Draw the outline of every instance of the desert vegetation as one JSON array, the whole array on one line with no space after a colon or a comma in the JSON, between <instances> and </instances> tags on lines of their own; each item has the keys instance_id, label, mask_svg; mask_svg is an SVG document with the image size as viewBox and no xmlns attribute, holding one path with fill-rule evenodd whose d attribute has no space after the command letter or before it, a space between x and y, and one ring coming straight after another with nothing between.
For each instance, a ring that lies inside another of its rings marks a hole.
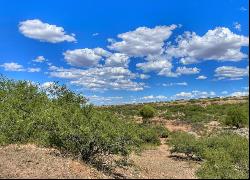
<instances>
[{"instance_id":1,"label":"desert vegetation","mask_svg":"<svg viewBox=\"0 0 250 180\"><path fill-rule=\"evenodd\" d=\"M204 161L201 167L197 172L198 178L213 179L245 179L249 178L249 143L247 139L238 135L232 133L226 132L213 135L208 137L196 138L192 135L187 133L181 132L175 132L171 137L168 143L171 147L171 153L176 153L183 154L188 157L193 158Z\"/></svg>"},{"instance_id":2,"label":"desert vegetation","mask_svg":"<svg viewBox=\"0 0 250 180\"><path fill-rule=\"evenodd\" d=\"M61 152L67 154L77 157L83 161L96 167L101 170L105 170L106 167L111 168L110 164L106 161L107 157L112 157L111 163L114 167L122 165L127 166L129 157L133 153L142 152L150 147L156 148L162 145L162 142L169 147L170 153L179 157L183 156L186 161L195 161L201 165L196 172L196 176L200 178L249 178L249 141L247 137L235 132L235 129L248 129L249 123L249 114L248 97L244 97L243 101L232 103L222 103L230 100L229 98L221 99L220 98L185 101L167 102L129 105L111 106L94 106L89 103L85 97L70 90L66 86L55 83L46 89L42 87L26 81L17 81L1 76L0 81L0 146L6 146L10 144L27 144L29 143L48 148L55 148ZM167 130L166 122L175 122L188 124L193 127L192 132ZM210 133L203 133L198 134L198 130L206 131L207 125L215 121L219 123L218 127ZM142 120L142 122L135 121L139 116ZM115 156L120 158L120 161L114 158Z\"/></svg>"},{"instance_id":3,"label":"desert vegetation","mask_svg":"<svg viewBox=\"0 0 250 180\"><path fill-rule=\"evenodd\" d=\"M152 106L146 105L142 107L139 112L143 119L143 123L146 124L146 123L150 123L150 118L153 118L155 114L155 110Z\"/></svg>"},{"instance_id":4,"label":"desert vegetation","mask_svg":"<svg viewBox=\"0 0 250 180\"><path fill-rule=\"evenodd\" d=\"M39 88L39 86L25 81L14 81L1 77L0 84L0 111L0 144L4 145L12 143L33 143L47 147L55 147L63 151L69 152L76 156L80 156L84 161L92 163L99 161L101 157L116 154L122 156L126 156L133 150L139 150L145 144L159 144L159 130L153 127L136 124L130 121L126 121L108 112L99 112L91 105L89 105L84 97L71 91L64 86L60 86L56 84L46 89Z\"/></svg>"}]
</instances>

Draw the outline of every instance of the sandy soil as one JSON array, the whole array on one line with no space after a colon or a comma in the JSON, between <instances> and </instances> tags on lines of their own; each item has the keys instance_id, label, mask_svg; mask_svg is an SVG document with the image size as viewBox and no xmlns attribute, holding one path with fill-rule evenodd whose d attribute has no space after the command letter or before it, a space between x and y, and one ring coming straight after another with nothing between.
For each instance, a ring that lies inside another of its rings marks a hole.
<instances>
[{"instance_id":1,"label":"sandy soil","mask_svg":"<svg viewBox=\"0 0 250 180\"><path fill-rule=\"evenodd\" d=\"M105 178L109 178L103 174L99 172L95 169L81 162L71 160L70 158L65 158L61 157L59 152L57 150L44 148L40 148L33 145L30 144L26 145L11 145L4 147L0 147L0 178L41 178L45 179L50 178L82 178L86 179Z\"/></svg>"},{"instance_id":2,"label":"sandy soil","mask_svg":"<svg viewBox=\"0 0 250 180\"><path fill-rule=\"evenodd\" d=\"M157 148L153 150L148 150L143 152L140 156L138 155L133 154L131 157L137 167L140 169L141 177L153 179L195 179L195 172L198 168L200 166L198 163L194 162L175 159L171 156L169 149L169 147L165 144L163 144Z\"/></svg>"},{"instance_id":3,"label":"sandy soil","mask_svg":"<svg viewBox=\"0 0 250 180\"><path fill-rule=\"evenodd\" d=\"M195 178L195 170L200 166L196 163L173 159L170 155L169 149L167 145L163 144L156 148L151 150L145 150L140 155L132 154L130 160L134 165L123 168L116 168L113 176L108 176L92 167L81 162L68 158L62 157L58 151L54 149L41 148L30 144L27 145L11 145L4 147L0 147L0 178L65 178L69 179L76 178L94 179L117 178L143 178L147 179L152 178L176 178L180 179L181 178L186 179Z\"/></svg>"}]
</instances>

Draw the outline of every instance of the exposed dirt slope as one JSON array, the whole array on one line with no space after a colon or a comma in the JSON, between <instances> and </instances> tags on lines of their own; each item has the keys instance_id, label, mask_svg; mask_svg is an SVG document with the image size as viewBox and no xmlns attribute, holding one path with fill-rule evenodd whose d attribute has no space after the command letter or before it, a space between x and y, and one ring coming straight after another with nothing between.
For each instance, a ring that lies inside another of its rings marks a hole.
<instances>
[{"instance_id":1,"label":"exposed dirt slope","mask_svg":"<svg viewBox=\"0 0 250 180\"><path fill-rule=\"evenodd\" d=\"M81 162L76 161L69 158L61 157L59 152L57 150L37 147L38 146L27 144L29 145L11 145L4 147L0 147L0 178L89 178L93 179L100 178L110 178L97 170ZM195 178L195 171L198 166L196 163L192 163L179 160L175 160L171 158L168 146L164 144L153 150L146 150L140 155L133 154L130 158L135 164L125 169L121 168L117 168L115 172L120 175L119 178L164 178L184 178L186 179Z\"/></svg>"},{"instance_id":2,"label":"exposed dirt slope","mask_svg":"<svg viewBox=\"0 0 250 180\"><path fill-rule=\"evenodd\" d=\"M0 147L0 178L83 178L87 179L98 178L107 178L107 177L93 168L90 167L83 163L71 160L70 158L65 158L58 156L59 152L52 149L40 148L33 145L10 145L5 147Z\"/></svg>"}]
</instances>

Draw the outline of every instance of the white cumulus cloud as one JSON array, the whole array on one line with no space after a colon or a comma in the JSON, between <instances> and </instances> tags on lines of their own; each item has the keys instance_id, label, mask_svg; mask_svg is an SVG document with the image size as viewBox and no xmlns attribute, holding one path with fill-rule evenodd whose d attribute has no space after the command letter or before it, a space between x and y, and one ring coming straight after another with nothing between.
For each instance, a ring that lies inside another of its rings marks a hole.
<instances>
[{"instance_id":1,"label":"white cumulus cloud","mask_svg":"<svg viewBox=\"0 0 250 180\"><path fill-rule=\"evenodd\" d=\"M38 56L32 61L36 62L40 62L39 63L46 61L47 60L43 57L45 56Z\"/></svg>"},{"instance_id":2,"label":"white cumulus cloud","mask_svg":"<svg viewBox=\"0 0 250 180\"><path fill-rule=\"evenodd\" d=\"M195 91L187 92L182 92L178 93L171 98L176 99L187 99L202 98L212 97L216 96L216 93L214 91L206 92L208 91L203 91L193 90Z\"/></svg>"},{"instance_id":3,"label":"white cumulus cloud","mask_svg":"<svg viewBox=\"0 0 250 180\"><path fill-rule=\"evenodd\" d=\"M235 29L239 31L241 31L241 24L237 22L233 22L235 23L233 24Z\"/></svg>"},{"instance_id":4,"label":"white cumulus cloud","mask_svg":"<svg viewBox=\"0 0 250 180\"><path fill-rule=\"evenodd\" d=\"M4 63L0 65L0 67L3 67L5 71L22 72L20 71L31 72L33 73L34 72L39 72L42 70L39 68L31 68L33 67L24 68L23 65L17 64L19 63L11 62L9 63Z\"/></svg>"},{"instance_id":5,"label":"white cumulus cloud","mask_svg":"<svg viewBox=\"0 0 250 180\"><path fill-rule=\"evenodd\" d=\"M215 78L216 76L219 80L224 79L235 80L239 80L246 76L249 76L249 66L248 66L245 68L239 68L232 66L222 66L215 69Z\"/></svg>"},{"instance_id":6,"label":"white cumulus cloud","mask_svg":"<svg viewBox=\"0 0 250 180\"><path fill-rule=\"evenodd\" d=\"M247 91L236 91L238 92L234 92L229 95L239 97L242 96L248 96L249 94L249 92Z\"/></svg>"},{"instance_id":7,"label":"white cumulus cloud","mask_svg":"<svg viewBox=\"0 0 250 180\"><path fill-rule=\"evenodd\" d=\"M163 50L162 48L164 44L164 41L168 39L171 35L173 30L178 27L176 25L173 25L169 26L157 26L153 28L144 27L140 27L133 31L131 31L124 33L118 35L118 38L122 39L122 41L116 41L112 39L107 40L112 43L108 47L112 50L113 50L126 54L130 56L138 57L142 57L150 55L156 55L161 54Z\"/></svg>"},{"instance_id":8,"label":"white cumulus cloud","mask_svg":"<svg viewBox=\"0 0 250 180\"><path fill-rule=\"evenodd\" d=\"M207 79L207 77L203 75L198 76L196 79L199 80L203 80Z\"/></svg>"},{"instance_id":9,"label":"white cumulus cloud","mask_svg":"<svg viewBox=\"0 0 250 180\"><path fill-rule=\"evenodd\" d=\"M209 31L204 35L200 36L193 32L187 32L181 36L177 40L177 46L173 46L171 45L166 49L166 53L172 57L181 58L180 60L183 64L187 64L196 63L206 60L230 61L239 61L243 59L248 57L248 55L241 52L241 48L245 46L245 47L249 46L249 37L244 36L242 35L238 35L232 32L228 28L222 27L218 27Z\"/></svg>"},{"instance_id":10,"label":"white cumulus cloud","mask_svg":"<svg viewBox=\"0 0 250 180\"><path fill-rule=\"evenodd\" d=\"M50 81L49 81L48 82L44 82L42 85L41 83L41 87L46 89L50 87L55 83Z\"/></svg>"},{"instance_id":11,"label":"white cumulus cloud","mask_svg":"<svg viewBox=\"0 0 250 180\"><path fill-rule=\"evenodd\" d=\"M118 67L128 67L129 59L129 57L125 54L119 53L115 53L113 54L105 60L105 66Z\"/></svg>"},{"instance_id":12,"label":"white cumulus cloud","mask_svg":"<svg viewBox=\"0 0 250 180\"><path fill-rule=\"evenodd\" d=\"M155 71L158 72L162 70L163 69L169 69L167 70L171 71L172 66L171 62L164 60L157 60L155 61L151 61L143 63L139 63L135 66L137 66L137 68L141 69L145 72Z\"/></svg>"},{"instance_id":13,"label":"white cumulus cloud","mask_svg":"<svg viewBox=\"0 0 250 180\"><path fill-rule=\"evenodd\" d=\"M200 71L201 70L195 67L193 68L188 68L184 66L185 67L177 67L176 72L178 74L182 74L186 75L193 74L198 74Z\"/></svg>"},{"instance_id":14,"label":"white cumulus cloud","mask_svg":"<svg viewBox=\"0 0 250 180\"><path fill-rule=\"evenodd\" d=\"M31 19L33 20L28 20L20 22L19 25L19 31L25 36L29 38L35 39L40 41L53 43L57 43L65 41L72 42L76 42L75 35L73 34L69 35L68 36L64 30L64 28L56 26L57 25L51 25L47 23L45 23L38 19Z\"/></svg>"},{"instance_id":15,"label":"white cumulus cloud","mask_svg":"<svg viewBox=\"0 0 250 180\"><path fill-rule=\"evenodd\" d=\"M186 86L189 84L186 82L180 82L176 83L163 83L162 85L166 87L175 86Z\"/></svg>"},{"instance_id":16,"label":"white cumulus cloud","mask_svg":"<svg viewBox=\"0 0 250 180\"><path fill-rule=\"evenodd\" d=\"M42 70L39 68L27 68L27 72L40 72Z\"/></svg>"},{"instance_id":17,"label":"white cumulus cloud","mask_svg":"<svg viewBox=\"0 0 250 180\"><path fill-rule=\"evenodd\" d=\"M99 50L101 49L95 50L87 48L85 48L83 49L67 50L67 51L63 53L65 60L71 65L81 67L85 67L94 66L98 65L99 62L102 58L103 53L105 53L104 49L103 51Z\"/></svg>"},{"instance_id":18,"label":"white cumulus cloud","mask_svg":"<svg viewBox=\"0 0 250 180\"><path fill-rule=\"evenodd\" d=\"M5 71L25 71L25 70L22 65L21 65L17 63L11 62L9 63L4 63L0 65L0 67L3 67Z\"/></svg>"},{"instance_id":19,"label":"white cumulus cloud","mask_svg":"<svg viewBox=\"0 0 250 180\"><path fill-rule=\"evenodd\" d=\"M53 67L49 73L50 76L53 77L61 78L70 80L70 83L88 89L101 91L110 90L120 90L139 91L143 90L146 84L138 82L134 81L138 76L130 71L130 70L123 67L98 67L90 68L85 70L81 69L77 69L73 68L69 69L54 67Z\"/></svg>"}]
</instances>

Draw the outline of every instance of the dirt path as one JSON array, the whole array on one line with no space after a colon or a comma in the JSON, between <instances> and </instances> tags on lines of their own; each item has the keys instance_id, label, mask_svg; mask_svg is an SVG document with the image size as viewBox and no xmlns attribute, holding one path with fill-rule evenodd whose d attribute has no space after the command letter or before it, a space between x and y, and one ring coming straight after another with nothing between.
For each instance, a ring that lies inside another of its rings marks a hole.
<instances>
[{"instance_id":1,"label":"dirt path","mask_svg":"<svg viewBox=\"0 0 250 180\"><path fill-rule=\"evenodd\" d=\"M199 166L197 163L193 162L189 162L181 160L176 160L170 157L170 153L168 145L164 144L163 144L156 148L157 149L143 151L140 156L133 154L131 157L135 164L140 170L140 176L145 178L160 179L195 179L195 172Z\"/></svg>"}]
</instances>

